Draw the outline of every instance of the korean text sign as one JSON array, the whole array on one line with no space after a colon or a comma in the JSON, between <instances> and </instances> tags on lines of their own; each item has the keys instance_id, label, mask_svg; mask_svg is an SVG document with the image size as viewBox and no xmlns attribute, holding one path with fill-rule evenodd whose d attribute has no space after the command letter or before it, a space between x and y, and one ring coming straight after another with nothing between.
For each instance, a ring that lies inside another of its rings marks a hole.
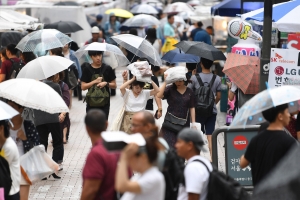
<instances>
[{"instance_id":1,"label":"korean text sign","mask_svg":"<svg viewBox=\"0 0 300 200\"><path fill-rule=\"evenodd\" d=\"M270 88L277 87L279 87L283 85L290 85L295 86L300 88L300 51L293 49L280 49L274 48L270 50L272 51L271 52L269 75L268 83Z\"/></svg>"},{"instance_id":2,"label":"korean text sign","mask_svg":"<svg viewBox=\"0 0 300 200\"><path fill-rule=\"evenodd\" d=\"M249 143L254 136L257 135L257 131L246 131L244 130L239 132L240 131L234 132L228 131L225 135L225 140L226 140L225 144L226 150L225 149L226 157L226 173L240 183L241 185L246 186L252 186L252 181L251 166L248 166L242 170L239 165L240 159L240 158L245 152Z\"/></svg>"}]
</instances>

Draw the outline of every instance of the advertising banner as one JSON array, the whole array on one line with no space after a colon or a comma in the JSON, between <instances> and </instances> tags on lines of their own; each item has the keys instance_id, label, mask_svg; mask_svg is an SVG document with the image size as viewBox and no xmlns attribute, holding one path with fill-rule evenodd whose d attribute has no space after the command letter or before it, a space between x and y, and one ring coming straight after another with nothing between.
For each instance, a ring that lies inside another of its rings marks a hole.
<instances>
[{"instance_id":1,"label":"advertising banner","mask_svg":"<svg viewBox=\"0 0 300 200\"><path fill-rule=\"evenodd\" d=\"M272 50L271 48L271 53L269 75L268 83L270 88L277 87L279 87L283 85L290 85L295 86L300 88L300 51L292 49L281 49L273 48Z\"/></svg>"}]
</instances>

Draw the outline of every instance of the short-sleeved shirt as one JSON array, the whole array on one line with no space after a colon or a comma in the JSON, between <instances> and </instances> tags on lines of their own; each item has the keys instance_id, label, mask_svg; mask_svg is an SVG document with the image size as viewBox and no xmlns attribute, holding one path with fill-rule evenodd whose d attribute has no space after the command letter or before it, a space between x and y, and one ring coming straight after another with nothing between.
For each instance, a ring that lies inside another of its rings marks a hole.
<instances>
[{"instance_id":1,"label":"short-sleeved shirt","mask_svg":"<svg viewBox=\"0 0 300 200\"><path fill-rule=\"evenodd\" d=\"M253 182L254 186L258 184L276 165L286 154L295 143L296 145L296 140L289 135L283 131L275 131L265 130L259 134L254 137L250 142L245 153L245 157L251 164L251 170Z\"/></svg>"},{"instance_id":2,"label":"short-sleeved shirt","mask_svg":"<svg viewBox=\"0 0 300 200\"><path fill-rule=\"evenodd\" d=\"M221 80L219 76L216 76L216 78L213 85L212 86L212 90L216 97L216 93L221 91ZM212 79L213 75L212 73L206 74L202 73L199 73L200 76L204 85L208 85ZM190 80L193 82L188 85L189 89L190 88L194 91L196 91L200 86L200 85L195 75L193 75ZM214 106L213 113L216 114L217 112L216 103Z\"/></svg>"},{"instance_id":3,"label":"short-sleeved shirt","mask_svg":"<svg viewBox=\"0 0 300 200\"><path fill-rule=\"evenodd\" d=\"M198 31L204 30L201 28L196 28L192 30L190 36L193 40L194 38L194 37Z\"/></svg>"},{"instance_id":4,"label":"short-sleeved shirt","mask_svg":"<svg viewBox=\"0 0 300 200\"><path fill-rule=\"evenodd\" d=\"M95 68L90 65L89 66L90 69L87 68L89 67L85 67L82 74L81 81L87 83L91 82L91 81L93 74L93 73L98 74L102 74L106 82L110 82L116 79L115 73L114 73L112 68L110 66L103 63L100 68ZM103 72L103 67L104 65L106 69Z\"/></svg>"},{"instance_id":5,"label":"short-sleeved shirt","mask_svg":"<svg viewBox=\"0 0 300 200\"><path fill-rule=\"evenodd\" d=\"M199 194L200 196L199 200L205 200L207 196L208 189L209 175L210 175L206 167L207 166L211 172L213 170L212 166L209 161L205 158L197 155L189 159L187 164L184 170L185 186L181 185L179 189L178 198L178 200L184 200L188 199L188 193L190 193ZM193 161L196 160L200 160L206 164L206 166L202 163L198 161Z\"/></svg>"},{"instance_id":6,"label":"short-sleeved shirt","mask_svg":"<svg viewBox=\"0 0 300 200\"><path fill-rule=\"evenodd\" d=\"M151 167L151 168L147 170L147 171L140 175L136 175L131 178L131 181L137 182L139 185L141 189L141 193L140 194L130 193L132 192L127 192L122 196L121 200L163 200L165 196L165 182L164 178L162 174L158 169L157 167Z\"/></svg>"},{"instance_id":7,"label":"short-sleeved shirt","mask_svg":"<svg viewBox=\"0 0 300 200\"><path fill-rule=\"evenodd\" d=\"M7 161L9 165L11 176L12 182L12 186L10 190L9 195L13 195L20 191L20 185L21 177L20 164L19 153L18 148L14 140L10 137L8 137L5 142L0 152L0 156L4 157Z\"/></svg>"},{"instance_id":8,"label":"short-sleeved shirt","mask_svg":"<svg viewBox=\"0 0 300 200\"><path fill-rule=\"evenodd\" d=\"M211 38L209 34L204 30L200 30L202 31L198 31L195 35L193 39L195 41L204 42L204 43L212 45Z\"/></svg>"},{"instance_id":9,"label":"short-sleeved shirt","mask_svg":"<svg viewBox=\"0 0 300 200\"><path fill-rule=\"evenodd\" d=\"M115 191L114 187L115 181L115 175L117 166L118 158L118 154L108 152L103 145L102 140L99 140L92 148L90 152L87 157L85 165L83 169L83 173L82 174L83 178L83 182L88 179L96 179L101 180L101 184L99 189L95 198L95 200L110 199L114 199L115 195Z\"/></svg>"},{"instance_id":10,"label":"short-sleeved shirt","mask_svg":"<svg viewBox=\"0 0 300 200\"><path fill-rule=\"evenodd\" d=\"M126 100L125 111L132 112L138 112L144 110L145 110L146 105L149 98L150 98L150 94L151 90L142 90L138 96L136 98L134 95L132 91L133 90L126 89L126 91L124 95L122 96L124 100L125 102Z\"/></svg>"},{"instance_id":11,"label":"short-sleeved shirt","mask_svg":"<svg viewBox=\"0 0 300 200\"><path fill-rule=\"evenodd\" d=\"M153 98L150 98L147 102L146 106L146 110L153 110ZM155 76L151 76L151 80L159 87L159 85L158 78ZM145 83L144 90L146 89L148 90L152 90L153 88L152 84L148 83Z\"/></svg>"},{"instance_id":12,"label":"short-sleeved shirt","mask_svg":"<svg viewBox=\"0 0 300 200\"><path fill-rule=\"evenodd\" d=\"M167 22L164 26L164 36L175 37L175 33L174 29L172 25L168 23Z\"/></svg>"},{"instance_id":13,"label":"short-sleeved shirt","mask_svg":"<svg viewBox=\"0 0 300 200\"><path fill-rule=\"evenodd\" d=\"M12 61L10 60L4 60L6 61L2 62L0 72L0 74L4 74L6 75L5 80L7 80L10 78L8 77L11 70L12 65ZM18 58L10 58L13 60L18 63L20 62L20 59Z\"/></svg>"}]
</instances>

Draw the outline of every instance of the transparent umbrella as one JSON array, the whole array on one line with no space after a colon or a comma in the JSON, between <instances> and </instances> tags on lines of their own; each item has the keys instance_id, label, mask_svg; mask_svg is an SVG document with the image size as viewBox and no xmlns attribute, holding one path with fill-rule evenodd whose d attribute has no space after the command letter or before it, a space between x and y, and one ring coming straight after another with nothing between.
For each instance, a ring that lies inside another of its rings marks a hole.
<instances>
[{"instance_id":1,"label":"transparent umbrella","mask_svg":"<svg viewBox=\"0 0 300 200\"><path fill-rule=\"evenodd\" d=\"M44 30L35 31L27 35L17 44L16 48L23 52L44 51L60 47L62 47L66 44L70 43L72 40L71 38L57 30L53 29L42 29Z\"/></svg>"},{"instance_id":2,"label":"transparent umbrella","mask_svg":"<svg viewBox=\"0 0 300 200\"><path fill-rule=\"evenodd\" d=\"M150 15L144 14L139 14L127 20L122 24L123 26L132 27L143 27L152 26L156 26L160 25L160 21L156 18Z\"/></svg>"},{"instance_id":3,"label":"transparent umbrella","mask_svg":"<svg viewBox=\"0 0 300 200\"><path fill-rule=\"evenodd\" d=\"M149 42L144 38L140 37L130 34L124 34L111 37L118 44L131 52L137 56L141 58L147 58L152 65L156 66L161 66L162 62L158 52L157 51L150 42Z\"/></svg>"},{"instance_id":4,"label":"transparent umbrella","mask_svg":"<svg viewBox=\"0 0 300 200\"><path fill-rule=\"evenodd\" d=\"M75 52L76 57L79 59L84 59L84 61L92 63L91 62L91 60L88 54L88 51L103 51L104 53L103 58L103 62L109 65L113 68L119 67L121 66L125 66L130 63L126 57L123 53L117 46L106 43L102 43L94 42L93 43L86 45L81 48Z\"/></svg>"},{"instance_id":5,"label":"transparent umbrella","mask_svg":"<svg viewBox=\"0 0 300 200\"><path fill-rule=\"evenodd\" d=\"M141 5L137 5L133 7L130 11L132 13L137 14L141 13L139 14L158 14L158 11L152 6L148 4L139 4Z\"/></svg>"},{"instance_id":6,"label":"transparent umbrella","mask_svg":"<svg viewBox=\"0 0 300 200\"><path fill-rule=\"evenodd\" d=\"M43 56L35 59L26 64L20 71L18 74L17 78L28 78L38 80L43 80L60 72L66 70L69 66L73 64L74 63L70 60L60 56Z\"/></svg>"},{"instance_id":7,"label":"transparent umbrella","mask_svg":"<svg viewBox=\"0 0 300 200\"><path fill-rule=\"evenodd\" d=\"M297 110L299 106L297 101L300 100L300 89L293 86L280 86L282 87L268 89L261 92L256 95L244 104L239 110L231 124L231 127L236 126L242 126L260 124L265 122L262 112L272 107L284 104L289 103L289 112L293 112Z\"/></svg>"},{"instance_id":8,"label":"transparent umbrella","mask_svg":"<svg viewBox=\"0 0 300 200\"><path fill-rule=\"evenodd\" d=\"M17 79L11 79L4 82L0 84L0 97L2 97L13 101L22 106L47 112L52 114L56 113L65 112L69 112L69 110L62 98L55 90L46 84L42 82L36 80L23 78Z\"/></svg>"}]
</instances>

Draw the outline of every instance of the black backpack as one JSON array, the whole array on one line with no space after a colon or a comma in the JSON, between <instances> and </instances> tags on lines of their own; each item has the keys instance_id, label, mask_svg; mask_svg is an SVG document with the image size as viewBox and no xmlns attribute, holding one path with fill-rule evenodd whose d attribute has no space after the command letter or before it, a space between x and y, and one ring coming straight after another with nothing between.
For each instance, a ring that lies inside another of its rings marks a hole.
<instances>
[{"instance_id":1,"label":"black backpack","mask_svg":"<svg viewBox=\"0 0 300 200\"><path fill-rule=\"evenodd\" d=\"M7 77L9 78L7 79L15 79L20 71L24 66L24 64L21 60L18 62L17 62L12 59L8 59L12 62L12 66L10 71Z\"/></svg>"},{"instance_id":2,"label":"black backpack","mask_svg":"<svg viewBox=\"0 0 300 200\"><path fill-rule=\"evenodd\" d=\"M183 171L184 167L184 159L180 158L177 154L174 149L170 149L167 153L162 173L164 176L165 181L166 185L165 194L165 200L177 200L178 192L180 183L182 183L184 179Z\"/></svg>"},{"instance_id":3,"label":"black backpack","mask_svg":"<svg viewBox=\"0 0 300 200\"><path fill-rule=\"evenodd\" d=\"M12 181L11 176L9 165L5 158L4 159L1 155L0 158L0 188L4 188L4 199L8 199L8 196L12 185Z\"/></svg>"},{"instance_id":4,"label":"black backpack","mask_svg":"<svg viewBox=\"0 0 300 200\"><path fill-rule=\"evenodd\" d=\"M72 65L67 69L67 73L65 73L66 78L66 82L70 90L75 88L78 84L78 70L77 70L75 65L74 64Z\"/></svg>"},{"instance_id":5,"label":"black backpack","mask_svg":"<svg viewBox=\"0 0 300 200\"><path fill-rule=\"evenodd\" d=\"M196 102L195 111L196 109L196 114L203 117L209 117L213 114L213 110L215 102L215 96L211 88L212 88L213 85L216 78L216 75L214 74L211 81L210 81L209 85L205 86L199 74L197 74L195 75L198 81L200 86L199 88L195 90Z\"/></svg>"},{"instance_id":6,"label":"black backpack","mask_svg":"<svg viewBox=\"0 0 300 200\"><path fill-rule=\"evenodd\" d=\"M193 160L193 162L198 161L196 162L200 162L205 166L209 173L209 180L208 187L207 200L223 200L221 199L228 200L249 200L250 198L249 194L247 192L239 183L229 176L220 171L219 171L215 168L213 168L213 171L210 171L206 164L202 161L197 159L198 160Z\"/></svg>"}]
</instances>

